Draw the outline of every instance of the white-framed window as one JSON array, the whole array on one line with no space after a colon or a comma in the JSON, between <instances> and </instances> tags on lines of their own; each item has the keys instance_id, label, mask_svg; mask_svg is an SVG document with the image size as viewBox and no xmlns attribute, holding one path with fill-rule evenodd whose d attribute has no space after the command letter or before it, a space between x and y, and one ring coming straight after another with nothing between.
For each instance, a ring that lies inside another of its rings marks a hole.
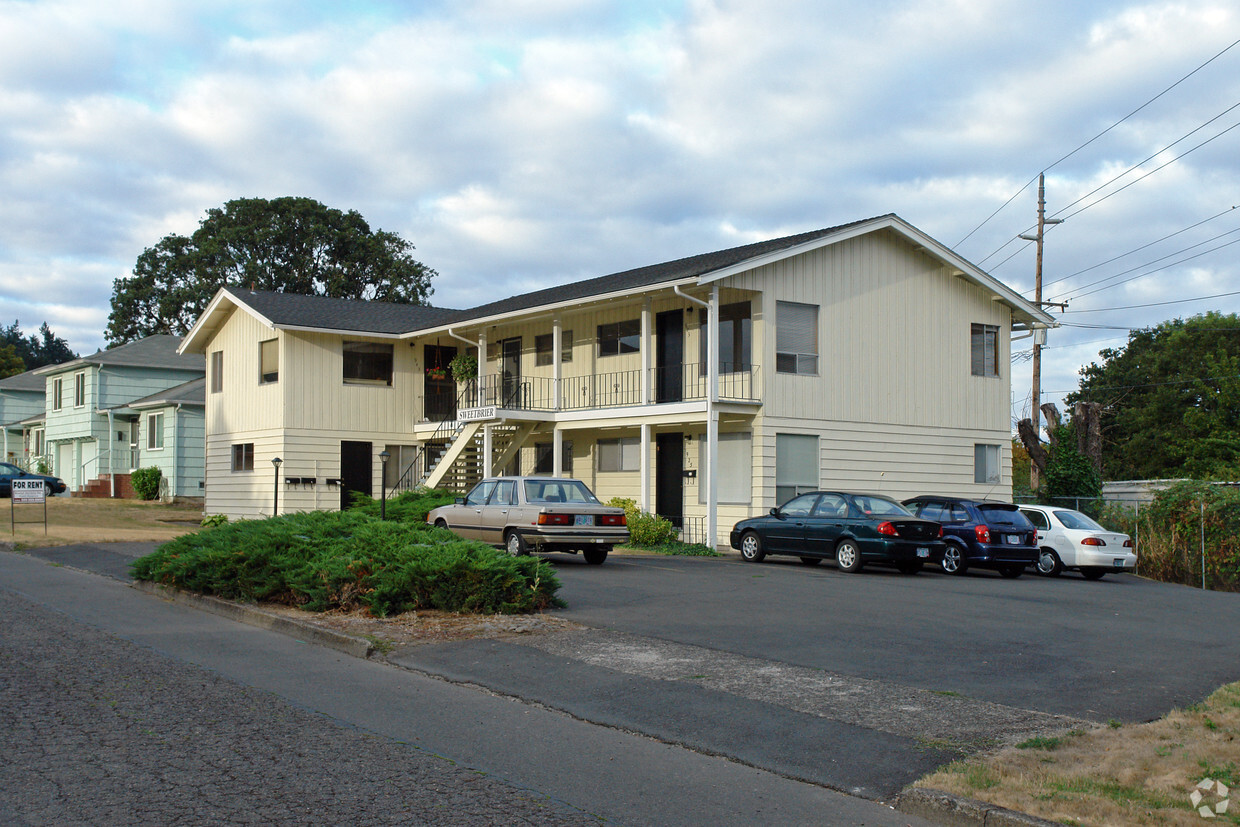
<instances>
[{"instance_id":1,"label":"white-framed window","mask_svg":"<svg viewBox=\"0 0 1240 827\"><path fill-rule=\"evenodd\" d=\"M719 504L747 504L751 503L752 459L752 442L750 433L727 433L718 435L718 452L717 495ZM701 473L698 486L699 492L699 503L707 503L707 481L710 475L708 442L704 434L699 441L699 466Z\"/></svg>"},{"instance_id":2,"label":"white-framed window","mask_svg":"<svg viewBox=\"0 0 1240 827\"><path fill-rule=\"evenodd\" d=\"M63 380L60 376L52 379L51 388L51 407L53 411L60 411L63 407Z\"/></svg>"},{"instance_id":3,"label":"white-framed window","mask_svg":"<svg viewBox=\"0 0 1240 827\"><path fill-rule=\"evenodd\" d=\"M776 304L776 370L781 373L816 375L818 371L818 305L779 301Z\"/></svg>"},{"instance_id":4,"label":"white-framed window","mask_svg":"<svg viewBox=\"0 0 1240 827\"><path fill-rule=\"evenodd\" d=\"M85 396L86 376L85 372L79 372L74 375L74 407L85 407Z\"/></svg>"},{"instance_id":5,"label":"white-framed window","mask_svg":"<svg viewBox=\"0 0 1240 827\"><path fill-rule=\"evenodd\" d=\"M260 384L278 383L279 371L279 343L278 339L260 341L260 375L259 380Z\"/></svg>"},{"instance_id":6,"label":"white-framed window","mask_svg":"<svg viewBox=\"0 0 1240 827\"><path fill-rule=\"evenodd\" d=\"M345 341L343 345L343 381L347 384L392 385L394 350L392 344Z\"/></svg>"},{"instance_id":7,"label":"white-framed window","mask_svg":"<svg viewBox=\"0 0 1240 827\"><path fill-rule=\"evenodd\" d=\"M417 454L417 445L386 445L384 449L389 455L384 472L386 487L393 488L399 481L401 477L413 462Z\"/></svg>"},{"instance_id":8,"label":"white-framed window","mask_svg":"<svg viewBox=\"0 0 1240 827\"><path fill-rule=\"evenodd\" d=\"M971 374L975 376L994 377L999 377L999 326L980 324L973 323L971 327Z\"/></svg>"},{"instance_id":9,"label":"white-framed window","mask_svg":"<svg viewBox=\"0 0 1240 827\"><path fill-rule=\"evenodd\" d=\"M164 446L164 423L165 413L152 413L147 416L147 446L148 450L162 450Z\"/></svg>"},{"instance_id":10,"label":"white-framed window","mask_svg":"<svg viewBox=\"0 0 1240 827\"><path fill-rule=\"evenodd\" d=\"M232 459L231 466L231 470L235 472L242 471L254 471L254 443L244 443L242 444L232 444L231 449Z\"/></svg>"},{"instance_id":11,"label":"white-framed window","mask_svg":"<svg viewBox=\"0 0 1240 827\"><path fill-rule=\"evenodd\" d=\"M222 391L223 387L223 351L213 351L210 355L210 389L212 393L218 393Z\"/></svg>"},{"instance_id":12,"label":"white-framed window","mask_svg":"<svg viewBox=\"0 0 1240 827\"><path fill-rule=\"evenodd\" d=\"M541 366L553 365L554 334L535 335L535 366ZM561 363L571 363L573 348L573 330L562 330L561 335Z\"/></svg>"},{"instance_id":13,"label":"white-framed window","mask_svg":"<svg viewBox=\"0 0 1240 827\"><path fill-rule=\"evenodd\" d=\"M640 438L601 439L597 442L598 472L640 471Z\"/></svg>"},{"instance_id":14,"label":"white-framed window","mask_svg":"<svg viewBox=\"0 0 1240 827\"><path fill-rule=\"evenodd\" d=\"M818 439L817 435L787 434L776 434L776 504L781 505L796 495L816 490L819 486L820 465Z\"/></svg>"},{"instance_id":15,"label":"white-framed window","mask_svg":"<svg viewBox=\"0 0 1240 827\"><path fill-rule=\"evenodd\" d=\"M640 352L641 324L639 318L620 322L598 325L597 329L598 345L598 353L599 357L618 355L628 353Z\"/></svg>"},{"instance_id":16,"label":"white-framed window","mask_svg":"<svg viewBox=\"0 0 1240 827\"><path fill-rule=\"evenodd\" d=\"M984 484L998 484L1000 480L1000 446L993 444L974 444L974 467L975 483Z\"/></svg>"}]
</instances>

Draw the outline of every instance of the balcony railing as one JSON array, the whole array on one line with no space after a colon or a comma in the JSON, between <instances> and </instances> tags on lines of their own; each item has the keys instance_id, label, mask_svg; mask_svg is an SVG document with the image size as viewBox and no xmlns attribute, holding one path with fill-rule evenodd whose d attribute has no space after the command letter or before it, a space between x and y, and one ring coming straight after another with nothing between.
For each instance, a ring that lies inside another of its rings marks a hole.
<instances>
[{"instance_id":1,"label":"balcony railing","mask_svg":"<svg viewBox=\"0 0 1240 827\"><path fill-rule=\"evenodd\" d=\"M568 377L560 379L560 395L557 408L555 380L548 377L514 377L495 374L481 377L481 396L477 379L463 385L459 397L428 395L425 401L424 419L430 421L455 420L457 407L494 406L501 409L531 411L579 410L703 400L707 398L709 380L704 364L693 362L669 368L650 369L649 400L644 399L641 369ZM725 363L719 372L719 399L726 401L759 401L761 397L760 370L756 365L735 366Z\"/></svg>"}]
</instances>

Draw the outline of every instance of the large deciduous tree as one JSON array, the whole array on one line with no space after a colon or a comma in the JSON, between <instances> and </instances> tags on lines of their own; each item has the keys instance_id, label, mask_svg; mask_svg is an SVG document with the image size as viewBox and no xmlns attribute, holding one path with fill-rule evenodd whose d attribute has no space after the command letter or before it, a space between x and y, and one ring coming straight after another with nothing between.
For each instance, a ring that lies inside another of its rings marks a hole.
<instances>
[{"instance_id":1,"label":"large deciduous tree","mask_svg":"<svg viewBox=\"0 0 1240 827\"><path fill-rule=\"evenodd\" d=\"M227 285L293 293L416 304L425 303L432 290L430 282L436 273L412 257L413 245L392 232L371 229L359 212L334 210L308 197L236 199L209 211L192 236L168 235L139 255L131 277L116 280L106 336L112 346L160 333L184 335L220 287Z\"/></svg>"},{"instance_id":2,"label":"large deciduous tree","mask_svg":"<svg viewBox=\"0 0 1240 827\"><path fill-rule=\"evenodd\" d=\"M1132 331L1125 347L1100 351L1103 362L1084 367L1079 390L1067 398L1070 403L1084 401L1100 403L1104 479L1151 479L1155 478L1240 479L1240 316L1212 312L1185 320L1175 319L1151 328Z\"/></svg>"}]
</instances>

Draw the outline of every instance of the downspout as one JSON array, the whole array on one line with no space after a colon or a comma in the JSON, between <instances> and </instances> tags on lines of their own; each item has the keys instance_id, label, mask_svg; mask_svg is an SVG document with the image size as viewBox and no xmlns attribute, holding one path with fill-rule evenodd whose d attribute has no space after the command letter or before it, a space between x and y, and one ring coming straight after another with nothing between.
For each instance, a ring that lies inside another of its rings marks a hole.
<instances>
[{"instance_id":1,"label":"downspout","mask_svg":"<svg viewBox=\"0 0 1240 827\"><path fill-rule=\"evenodd\" d=\"M114 423L114 412L111 409L107 410L108 426L108 448L109 466L110 494L111 498L116 498L116 488L115 479L116 475L113 468L113 455Z\"/></svg>"},{"instance_id":2,"label":"downspout","mask_svg":"<svg viewBox=\"0 0 1240 827\"><path fill-rule=\"evenodd\" d=\"M674 293L694 304L707 309L708 314L707 337L708 380L707 397L707 480L707 499L706 538L708 547L714 550L716 545L718 510L717 493L718 427L718 415L715 408L718 394L718 286L713 284L710 301L700 300L682 291L679 285L673 285Z\"/></svg>"}]
</instances>

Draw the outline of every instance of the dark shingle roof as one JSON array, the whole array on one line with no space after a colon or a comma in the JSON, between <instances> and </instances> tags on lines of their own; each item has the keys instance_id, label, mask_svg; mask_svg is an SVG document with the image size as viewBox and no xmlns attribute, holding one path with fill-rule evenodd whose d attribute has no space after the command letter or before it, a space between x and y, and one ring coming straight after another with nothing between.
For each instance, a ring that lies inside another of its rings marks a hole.
<instances>
[{"instance_id":1,"label":"dark shingle roof","mask_svg":"<svg viewBox=\"0 0 1240 827\"><path fill-rule=\"evenodd\" d=\"M175 386L127 403L125 407L135 408L152 407L178 404L196 406L205 406L205 377Z\"/></svg>"},{"instance_id":2,"label":"dark shingle roof","mask_svg":"<svg viewBox=\"0 0 1240 827\"><path fill-rule=\"evenodd\" d=\"M275 325L388 334L399 334L439 324L460 312L455 310L419 305L344 299L286 293L227 288L228 292Z\"/></svg>"},{"instance_id":3,"label":"dark shingle roof","mask_svg":"<svg viewBox=\"0 0 1240 827\"><path fill-rule=\"evenodd\" d=\"M56 373L88 365L119 367L139 367L173 369L205 372L205 357L201 354L178 354L177 349L181 342L181 336L158 334L54 366L39 368L37 372L44 375Z\"/></svg>"},{"instance_id":4,"label":"dark shingle roof","mask_svg":"<svg viewBox=\"0 0 1240 827\"><path fill-rule=\"evenodd\" d=\"M31 370L26 372L5 378L0 380L0 390L27 391L43 393L46 387L46 381L41 375L37 375Z\"/></svg>"}]
</instances>

